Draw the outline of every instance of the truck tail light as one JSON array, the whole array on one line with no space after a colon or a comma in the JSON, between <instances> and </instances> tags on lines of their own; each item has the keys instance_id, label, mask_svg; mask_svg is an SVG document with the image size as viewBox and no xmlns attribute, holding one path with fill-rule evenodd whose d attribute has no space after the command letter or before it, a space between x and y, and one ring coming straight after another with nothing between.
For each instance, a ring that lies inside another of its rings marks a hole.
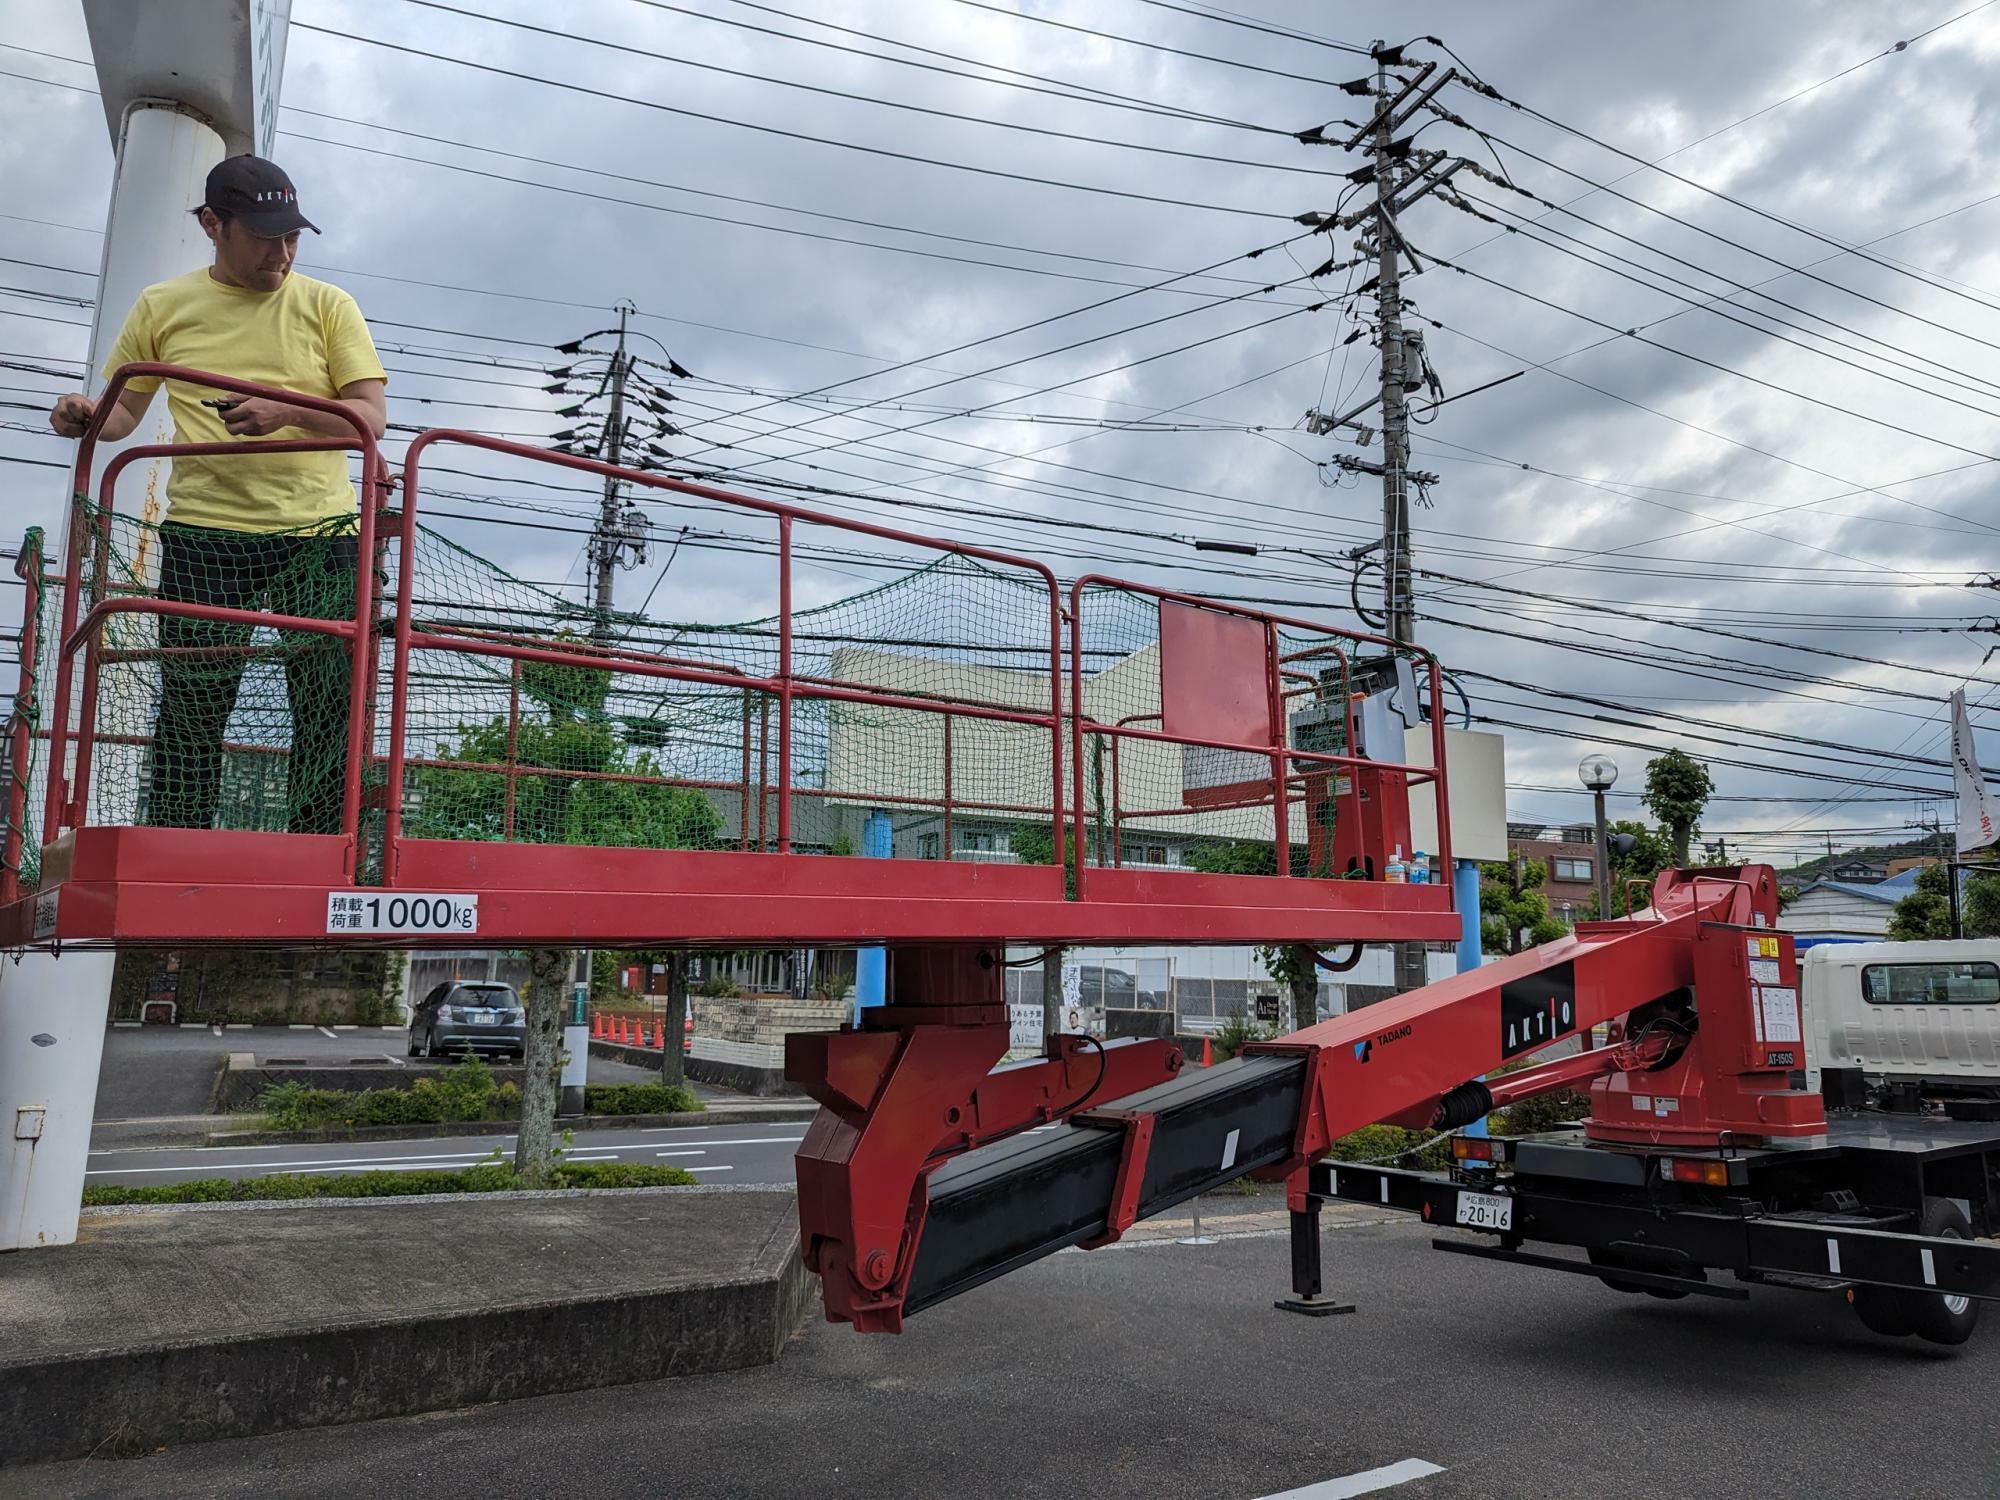
<instances>
[{"instance_id":1,"label":"truck tail light","mask_svg":"<svg viewBox=\"0 0 2000 1500\"><path fill-rule=\"evenodd\" d=\"M1718 1160L1670 1158L1663 1163L1666 1177L1672 1181L1716 1187L1729 1186L1729 1163Z\"/></svg>"},{"instance_id":2,"label":"truck tail light","mask_svg":"<svg viewBox=\"0 0 2000 1500\"><path fill-rule=\"evenodd\" d=\"M1452 1138L1452 1152L1455 1160L1462 1161L1489 1162L1497 1160L1493 1141L1489 1138L1468 1137L1460 1135Z\"/></svg>"}]
</instances>

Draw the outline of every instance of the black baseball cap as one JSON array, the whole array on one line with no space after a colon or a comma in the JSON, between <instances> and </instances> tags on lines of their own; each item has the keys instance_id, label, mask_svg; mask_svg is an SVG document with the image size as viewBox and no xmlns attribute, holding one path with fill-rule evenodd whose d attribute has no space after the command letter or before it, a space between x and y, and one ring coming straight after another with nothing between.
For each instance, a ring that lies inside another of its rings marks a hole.
<instances>
[{"instance_id":1,"label":"black baseball cap","mask_svg":"<svg viewBox=\"0 0 2000 1500\"><path fill-rule=\"evenodd\" d=\"M262 237L280 237L301 229L320 230L300 213L296 190L287 174L271 161L247 153L224 159L212 169L206 178L204 207L243 223L250 233Z\"/></svg>"}]
</instances>

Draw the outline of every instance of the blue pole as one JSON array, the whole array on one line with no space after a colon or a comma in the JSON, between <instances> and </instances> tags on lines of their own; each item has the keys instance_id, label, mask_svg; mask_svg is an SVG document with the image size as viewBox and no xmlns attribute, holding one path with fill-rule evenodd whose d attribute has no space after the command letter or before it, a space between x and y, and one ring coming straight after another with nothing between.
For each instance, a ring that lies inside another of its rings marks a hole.
<instances>
[{"instance_id":1,"label":"blue pole","mask_svg":"<svg viewBox=\"0 0 2000 1500\"><path fill-rule=\"evenodd\" d=\"M861 948L857 954L854 1006L854 1024L860 1025L862 1009L884 1005L886 996L886 950L879 947ZM886 812L871 809L863 823L861 856L871 858L890 858L892 851L891 820Z\"/></svg>"},{"instance_id":2,"label":"blue pole","mask_svg":"<svg viewBox=\"0 0 2000 1500\"><path fill-rule=\"evenodd\" d=\"M1480 919L1480 881L1478 865L1474 861L1456 860L1453 877L1454 903L1461 917L1461 934L1457 947L1457 971L1463 973L1478 968L1483 962ZM1467 1136L1484 1137L1488 1132L1484 1117L1464 1129Z\"/></svg>"}]
</instances>

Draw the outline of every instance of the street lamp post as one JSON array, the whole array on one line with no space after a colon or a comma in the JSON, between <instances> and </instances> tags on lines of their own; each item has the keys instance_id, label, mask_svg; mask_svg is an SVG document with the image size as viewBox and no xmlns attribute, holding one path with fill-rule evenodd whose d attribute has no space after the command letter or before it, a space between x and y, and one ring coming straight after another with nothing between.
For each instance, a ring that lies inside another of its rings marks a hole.
<instances>
[{"instance_id":1,"label":"street lamp post","mask_svg":"<svg viewBox=\"0 0 2000 1500\"><path fill-rule=\"evenodd\" d=\"M1578 766L1579 777L1584 787L1594 794L1594 861L1599 921L1611 918L1609 860L1605 804L1605 795L1617 781L1618 767L1610 757L1600 752L1591 752L1582 758Z\"/></svg>"}]
</instances>

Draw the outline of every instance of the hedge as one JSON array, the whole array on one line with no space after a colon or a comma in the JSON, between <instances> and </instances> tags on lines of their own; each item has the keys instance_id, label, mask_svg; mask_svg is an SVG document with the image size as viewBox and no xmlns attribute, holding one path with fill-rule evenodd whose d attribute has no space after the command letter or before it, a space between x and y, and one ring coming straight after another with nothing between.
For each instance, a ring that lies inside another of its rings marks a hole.
<instances>
[{"instance_id":1,"label":"hedge","mask_svg":"<svg viewBox=\"0 0 2000 1500\"><path fill-rule=\"evenodd\" d=\"M509 1191L524 1187L510 1164L489 1164L454 1170L374 1171L348 1175L278 1175L239 1180L217 1178L158 1185L109 1185L85 1187L83 1207L356 1198ZM606 1189L694 1185L698 1179L679 1167L609 1162L558 1164L546 1185L553 1188Z\"/></svg>"},{"instance_id":2,"label":"hedge","mask_svg":"<svg viewBox=\"0 0 2000 1500\"><path fill-rule=\"evenodd\" d=\"M408 1088L382 1088L354 1091L315 1089L296 1081L269 1086L252 1106L264 1115L267 1128L275 1130L319 1130L358 1126L443 1123L449 1121L506 1121L520 1117L520 1088L511 1082L496 1084L486 1063L471 1055L433 1078L420 1078ZM704 1106L691 1088L651 1083L586 1086L586 1113L604 1115L696 1112Z\"/></svg>"}]
</instances>

